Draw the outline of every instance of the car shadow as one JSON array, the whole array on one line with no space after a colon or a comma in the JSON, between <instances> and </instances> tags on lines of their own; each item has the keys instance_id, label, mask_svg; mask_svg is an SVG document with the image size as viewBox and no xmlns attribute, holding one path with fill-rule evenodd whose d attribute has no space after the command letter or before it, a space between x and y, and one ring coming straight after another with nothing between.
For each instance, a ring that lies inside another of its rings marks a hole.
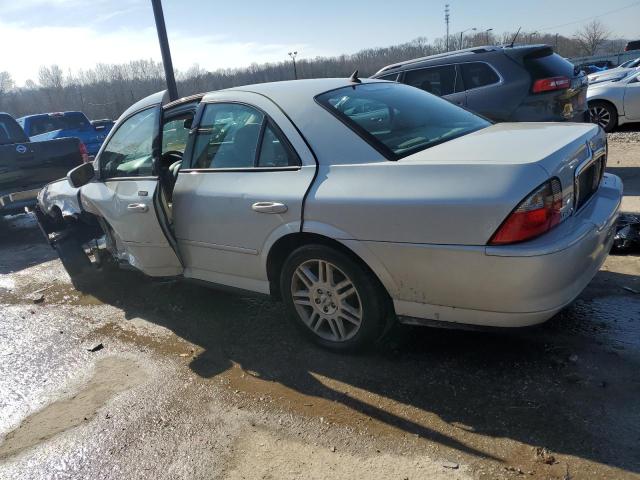
<instances>
[{"instance_id":1,"label":"car shadow","mask_svg":"<svg viewBox=\"0 0 640 480\"><path fill-rule=\"evenodd\" d=\"M10 216L0 216L0 275L18 271L57 258L56 252L45 240L43 235L40 231L34 218L29 213Z\"/></svg>"},{"instance_id":2,"label":"car shadow","mask_svg":"<svg viewBox=\"0 0 640 480\"><path fill-rule=\"evenodd\" d=\"M624 186L624 196L636 196L640 195L640 167L613 167L607 166L606 171L615 175L621 178Z\"/></svg>"},{"instance_id":3,"label":"car shadow","mask_svg":"<svg viewBox=\"0 0 640 480\"><path fill-rule=\"evenodd\" d=\"M640 385L625 379L626 372L639 371L637 355L623 362L618 356L604 352L590 361L594 348L608 349L598 335L616 327L617 319L603 320L592 303L598 301L600 292L594 292L593 302L586 297L541 327L511 332L477 332L400 327L377 350L357 355L338 355L313 346L285 317L284 306L267 298L243 297L184 282L168 284L155 283L134 272L111 272L108 277L83 282L83 290L108 304L119 306L128 318L141 318L172 330L178 336L204 349L190 363L191 370L203 378L217 377L238 366L265 381L274 382L297 393L344 405L356 414L366 416L392 427L474 456L506 460L500 453L470 446L461 429L459 435L434 429L425 419L431 414L450 425L460 424L472 432L497 439L504 438L640 473L640 456L630 455L629 446L636 445L640 432L628 424L640 414L637 404ZM636 284L638 278L605 271L599 283ZM381 406L378 399L388 399L411 408L414 414L399 414ZM352 389L374 395L372 402L345 391ZM584 363L570 361L575 351L587 357ZM628 315L640 313L640 306L636 301ZM638 336L637 325L632 334Z\"/></svg>"}]
</instances>

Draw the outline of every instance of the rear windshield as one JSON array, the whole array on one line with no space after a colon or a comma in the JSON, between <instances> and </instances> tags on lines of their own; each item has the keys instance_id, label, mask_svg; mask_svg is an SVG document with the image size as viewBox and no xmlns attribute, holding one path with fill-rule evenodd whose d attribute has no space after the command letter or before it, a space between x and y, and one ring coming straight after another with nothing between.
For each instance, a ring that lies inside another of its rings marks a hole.
<instances>
[{"instance_id":1,"label":"rear windshield","mask_svg":"<svg viewBox=\"0 0 640 480\"><path fill-rule=\"evenodd\" d=\"M419 89L401 84L386 83L368 83L346 87L324 93L315 98L319 103L362 137L389 159L395 160L489 126L490 122L447 101Z\"/></svg>"},{"instance_id":2,"label":"rear windshield","mask_svg":"<svg viewBox=\"0 0 640 480\"><path fill-rule=\"evenodd\" d=\"M85 116L79 113L70 113L66 114L52 114L40 117L35 117L30 120L30 135L37 135L57 130L71 130L82 129L88 127L89 123Z\"/></svg>"},{"instance_id":3,"label":"rear windshield","mask_svg":"<svg viewBox=\"0 0 640 480\"><path fill-rule=\"evenodd\" d=\"M11 117L7 115L0 115L0 145L8 145L8 144L24 142L27 140L25 135L22 129L16 121Z\"/></svg>"},{"instance_id":4,"label":"rear windshield","mask_svg":"<svg viewBox=\"0 0 640 480\"><path fill-rule=\"evenodd\" d=\"M524 56L524 65L526 69L531 75L534 80L558 76L565 76L571 78L574 76L574 65L559 55L554 53L551 48L545 48Z\"/></svg>"}]
</instances>

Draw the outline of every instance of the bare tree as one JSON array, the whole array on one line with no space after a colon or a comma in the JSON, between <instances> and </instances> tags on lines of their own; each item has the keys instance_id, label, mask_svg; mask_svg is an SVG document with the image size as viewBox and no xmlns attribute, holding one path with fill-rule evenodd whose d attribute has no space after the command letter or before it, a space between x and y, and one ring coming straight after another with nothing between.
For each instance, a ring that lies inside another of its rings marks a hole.
<instances>
[{"instance_id":1,"label":"bare tree","mask_svg":"<svg viewBox=\"0 0 640 480\"><path fill-rule=\"evenodd\" d=\"M0 95L3 95L13 89L15 85L10 73L6 71L2 71L0 74Z\"/></svg>"},{"instance_id":2,"label":"bare tree","mask_svg":"<svg viewBox=\"0 0 640 480\"><path fill-rule=\"evenodd\" d=\"M581 29L576 32L575 36L582 50L586 55L591 56L595 55L599 48L609 39L610 35L609 31L602 22L596 19L585 25Z\"/></svg>"},{"instance_id":3,"label":"bare tree","mask_svg":"<svg viewBox=\"0 0 640 480\"><path fill-rule=\"evenodd\" d=\"M61 89L63 87L64 75L62 70L59 66L54 64L49 67L43 66L39 68L38 78L40 86L47 88Z\"/></svg>"}]
</instances>

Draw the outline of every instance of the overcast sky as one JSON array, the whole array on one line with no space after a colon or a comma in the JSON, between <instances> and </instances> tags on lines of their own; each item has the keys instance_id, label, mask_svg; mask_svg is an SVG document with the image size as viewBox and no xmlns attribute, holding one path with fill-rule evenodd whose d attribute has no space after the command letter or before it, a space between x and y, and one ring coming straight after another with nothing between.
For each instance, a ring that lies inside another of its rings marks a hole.
<instances>
[{"instance_id":1,"label":"overcast sky","mask_svg":"<svg viewBox=\"0 0 640 480\"><path fill-rule=\"evenodd\" d=\"M196 63L209 70L286 59L288 51L298 50L301 57L352 53L364 48L402 43L422 35L430 40L444 35L443 1L415 0L327 0L308 2L270 0L215 1L211 0L164 0L163 4L175 68L185 69ZM119 63L142 58L160 59L150 0L0 0L0 71L8 70L20 86L29 78L36 80L39 66L56 63L66 70L89 69L97 63ZM519 25L527 31L542 30L570 35L585 22L598 15L617 37L640 38L640 1L612 0L548 1L451 0L451 34L473 26L479 29L493 28L497 33L516 30Z\"/></svg>"}]
</instances>

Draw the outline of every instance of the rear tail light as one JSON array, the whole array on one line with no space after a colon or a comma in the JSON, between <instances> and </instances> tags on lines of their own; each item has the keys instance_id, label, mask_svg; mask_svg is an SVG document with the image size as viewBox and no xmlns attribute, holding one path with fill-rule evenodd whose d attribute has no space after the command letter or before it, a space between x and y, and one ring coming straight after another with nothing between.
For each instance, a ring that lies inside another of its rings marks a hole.
<instances>
[{"instance_id":1,"label":"rear tail light","mask_svg":"<svg viewBox=\"0 0 640 480\"><path fill-rule=\"evenodd\" d=\"M562 76L557 77L553 77L535 80L532 89L533 93L539 93L558 90L566 89L571 86L571 81L568 77Z\"/></svg>"},{"instance_id":2,"label":"rear tail light","mask_svg":"<svg viewBox=\"0 0 640 480\"><path fill-rule=\"evenodd\" d=\"M494 234L489 241L489 245L503 245L526 241L547 232L560 223L562 216L562 190L560 182L557 178L553 178L539 187L517 206L511 213Z\"/></svg>"},{"instance_id":3,"label":"rear tail light","mask_svg":"<svg viewBox=\"0 0 640 480\"><path fill-rule=\"evenodd\" d=\"M87 163L89 162L89 158L88 151L84 143L80 141L79 144L79 151L81 155L82 161L83 163Z\"/></svg>"}]
</instances>

